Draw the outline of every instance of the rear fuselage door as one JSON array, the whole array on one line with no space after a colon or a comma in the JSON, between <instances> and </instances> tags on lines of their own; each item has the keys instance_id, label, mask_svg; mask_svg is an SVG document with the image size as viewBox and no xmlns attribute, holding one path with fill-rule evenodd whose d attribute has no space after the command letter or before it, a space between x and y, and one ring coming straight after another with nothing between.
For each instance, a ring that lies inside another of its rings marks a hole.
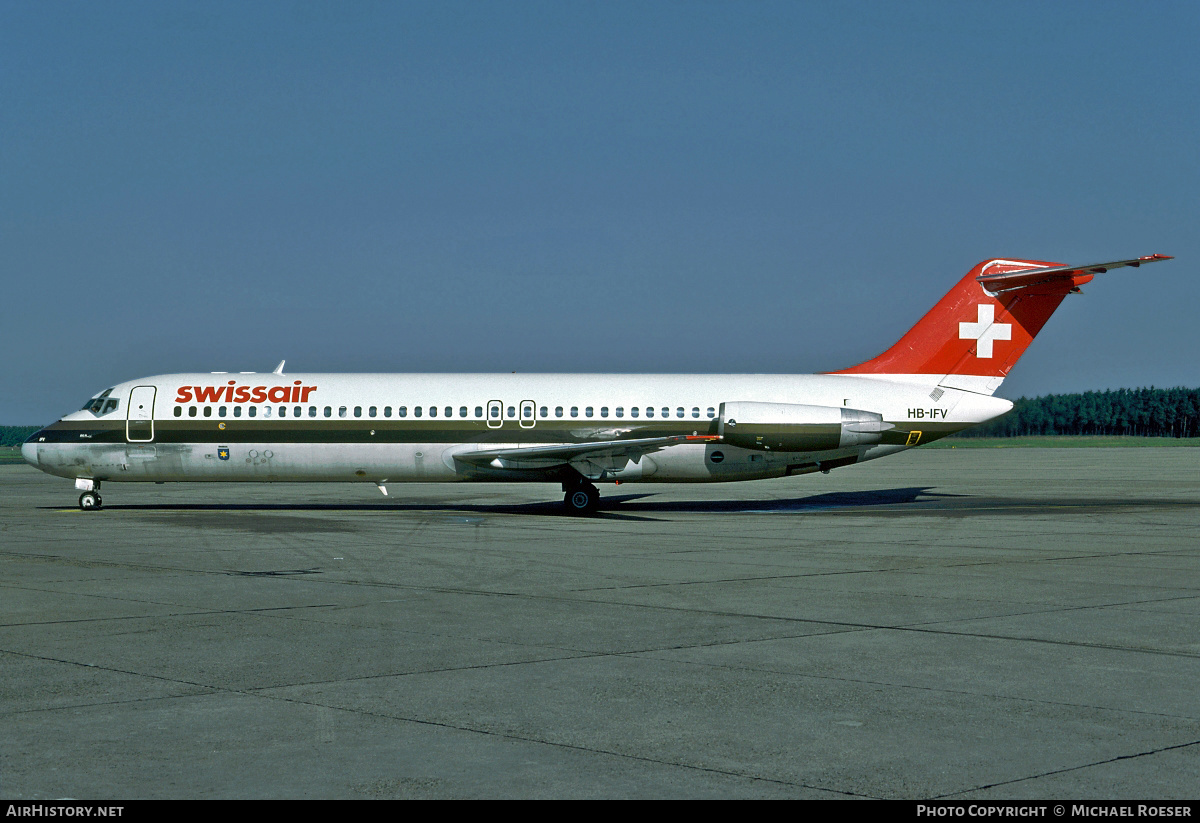
<instances>
[{"instance_id":1,"label":"rear fuselage door","mask_svg":"<svg viewBox=\"0 0 1200 823\"><path fill-rule=\"evenodd\" d=\"M520 411L520 426L523 428L532 428L536 425L535 406L533 400L525 400L521 402Z\"/></svg>"},{"instance_id":2,"label":"rear fuselage door","mask_svg":"<svg viewBox=\"0 0 1200 823\"><path fill-rule=\"evenodd\" d=\"M128 442L152 442L154 438L154 417L153 413L156 389L152 386L137 386L131 392L128 408L126 434Z\"/></svg>"}]
</instances>

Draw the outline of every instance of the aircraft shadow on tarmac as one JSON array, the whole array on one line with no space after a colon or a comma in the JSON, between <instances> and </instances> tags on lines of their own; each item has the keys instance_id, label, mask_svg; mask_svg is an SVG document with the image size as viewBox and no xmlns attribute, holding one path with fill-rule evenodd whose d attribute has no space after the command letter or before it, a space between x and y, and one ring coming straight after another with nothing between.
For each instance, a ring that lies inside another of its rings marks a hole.
<instances>
[{"instance_id":1,"label":"aircraft shadow on tarmac","mask_svg":"<svg viewBox=\"0 0 1200 823\"><path fill-rule=\"evenodd\" d=\"M595 517L603 519L661 519L655 515L686 514L790 513L799 514L833 510L868 511L873 509L917 506L925 511L935 511L953 500L971 500L971 496L933 492L930 487L906 487L902 488L825 493L792 498L749 500L662 500L657 492L604 496ZM411 502L396 499L377 503L219 503L108 504L100 511L157 513L182 512L383 512L437 513L467 515L515 515L577 517L564 511L561 502L554 500L525 503L465 504L429 502Z\"/></svg>"},{"instance_id":2,"label":"aircraft shadow on tarmac","mask_svg":"<svg viewBox=\"0 0 1200 823\"><path fill-rule=\"evenodd\" d=\"M1195 506L1191 500L1132 498L1109 499L1044 497L1029 498L1003 497L935 492L933 487L904 487L843 492L833 492L790 498L750 500L661 499L661 493L653 491L602 497L593 520L660 520L683 514L820 514L875 516L947 516L1046 515L1100 513L1118 509L1162 510ZM312 513L384 512L446 515L447 522L480 525L487 516L514 515L576 519L555 499L524 503L498 503L408 502L397 497L382 503L220 503L110 504L90 516L103 516L103 511L154 514L164 523L187 518L171 517L169 513L195 513L211 524L207 512ZM284 526L277 517L262 521L260 531ZM332 531L352 528L347 522L329 520ZM49 506L40 508L59 510L62 506Z\"/></svg>"}]
</instances>

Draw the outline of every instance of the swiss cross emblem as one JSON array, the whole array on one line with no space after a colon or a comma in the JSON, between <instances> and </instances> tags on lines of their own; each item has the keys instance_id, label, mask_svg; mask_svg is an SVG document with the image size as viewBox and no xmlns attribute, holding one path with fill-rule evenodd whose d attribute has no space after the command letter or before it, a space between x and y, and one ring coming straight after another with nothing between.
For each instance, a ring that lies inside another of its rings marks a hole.
<instances>
[{"instance_id":1,"label":"swiss cross emblem","mask_svg":"<svg viewBox=\"0 0 1200 823\"><path fill-rule=\"evenodd\" d=\"M976 322L959 322L959 338L977 340L976 357L983 359L993 358L993 340L1011 340L1011 323L995 323L995 305L988 303L977 305L978 313Z\"/></svg>"}]
</instances>

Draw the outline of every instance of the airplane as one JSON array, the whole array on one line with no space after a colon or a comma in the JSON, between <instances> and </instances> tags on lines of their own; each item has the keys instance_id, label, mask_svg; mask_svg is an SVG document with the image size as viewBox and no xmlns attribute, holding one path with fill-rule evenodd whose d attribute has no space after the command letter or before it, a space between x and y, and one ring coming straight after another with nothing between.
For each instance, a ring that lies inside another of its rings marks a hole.
<instances>
[{"instance_id":1,"label":"airplane","mask_svg":"<svg viewBox=\"0 0 1200 823\"><path fill-rule=\"evenodd\" d=\"M873 359L838 371L810 375L588 374L284 374L284 361L271 373L223 372L160 375L121 383L92 396L83 407L35 433L22 446L23 459L44 472L75 480L81 510L101 509L101 483L203 481L373 482L386 496L388 483L468 481L559 482L567 512L592 515L599 505L598 483L739 481L823 472L901 452L991 420L1011 410L1012 402L992 395L1060 303L1100 272L1170 259L1159 254L1080 267L1032 260L989 259L976 265L897 343Z\"/></svg>"}]
</instances>

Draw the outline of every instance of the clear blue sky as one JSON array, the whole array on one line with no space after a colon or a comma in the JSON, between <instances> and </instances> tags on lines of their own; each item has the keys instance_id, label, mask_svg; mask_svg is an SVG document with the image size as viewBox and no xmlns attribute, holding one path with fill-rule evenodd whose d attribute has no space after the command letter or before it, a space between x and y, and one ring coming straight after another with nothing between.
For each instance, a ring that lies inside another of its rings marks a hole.
<instances>
[{"instance_id":1,"label":"clear blue sky","mask_svg":"<svg viewBox=\"0 0 1200 823\"><path fill-rule=\"evenodd\" d=\"M285 357L290 371L812 372L850 366L887 348L976 262L996 255L1084 263L1159 252L1177 260L1103 275L1059 311L999 392L1005 397L1127 386L1200 385L1195 315L1200 297L1200 4L1192 2L650 2L56 3L2 1L0 28L0 424L47 423L114 382L167 371L269 370Z\"/></svg>"}]
</instances>

